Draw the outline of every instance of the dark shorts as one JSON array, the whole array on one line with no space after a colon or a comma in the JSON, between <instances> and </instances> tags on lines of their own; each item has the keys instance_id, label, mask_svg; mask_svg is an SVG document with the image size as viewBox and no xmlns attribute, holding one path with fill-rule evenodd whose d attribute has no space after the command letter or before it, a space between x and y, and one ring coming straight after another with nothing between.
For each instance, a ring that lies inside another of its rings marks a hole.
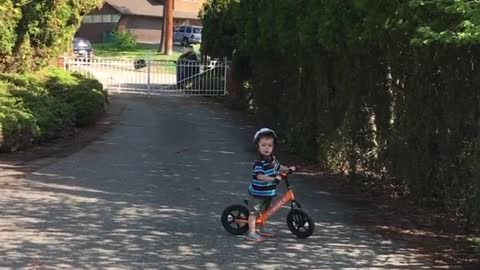
<instances>
[{"instance_id":1,"label":"dark shorts","mask_svg":"<svg viewBox=\"0 0 480 270\"><path fill-rule=\"evenodd\" d=\"M251 196L249 199L248 207L251 215L257 215L263 212L270 207L271 203L273 198L260 198Z\"/></svg>"}]
</instances>

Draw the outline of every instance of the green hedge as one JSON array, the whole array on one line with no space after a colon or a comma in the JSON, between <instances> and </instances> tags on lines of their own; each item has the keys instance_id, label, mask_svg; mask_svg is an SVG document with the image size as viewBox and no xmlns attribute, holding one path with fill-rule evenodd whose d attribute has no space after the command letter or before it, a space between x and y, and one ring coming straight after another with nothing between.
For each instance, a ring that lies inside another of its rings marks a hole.
<instances>
[{"instance_id":1,"label":"green hedge","mask_svg":"<svg viewBox=\"0 0 480 270\"><path fill-rule=\"evenodd\" d=\"M235 75L244 89L252 93L250 104L260 123L277 129L291 149L304 157L320 163L326 170L353 175L361 175L386 184L403 185L407 193L419 202L436 201L458 214L458 218L471 227L480 221L480 92L480 1L423 1L419 0L401 1L364 0L357 1L315 0L296 1L292 0L208 0L202 13L205 36L201 47L207 55L232 57Z\"/></svg>"},{"instance_id":2,"label":"green hedge","mask_svg":"<svg viewBox=\"0 0 480 270\"><path fill-rule=\"evenodd\" d=\"M75 127L81 127L92 123L104 112L107 101L107 93L102 89L102 85L96 81L84 78L77 74L71 74L64 71L54 69L41 73L26 75L0 74L0 151L14 151L18 149L27 147L32 144L46 141L60 137Z\"/></svg>"}]
</instances>

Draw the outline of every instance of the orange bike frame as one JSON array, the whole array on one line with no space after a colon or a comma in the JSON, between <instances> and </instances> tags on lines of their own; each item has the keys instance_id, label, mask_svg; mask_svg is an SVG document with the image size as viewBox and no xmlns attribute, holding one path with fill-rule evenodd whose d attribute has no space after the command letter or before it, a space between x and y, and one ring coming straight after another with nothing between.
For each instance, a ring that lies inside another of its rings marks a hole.
<instances>
[{"instance_id":1,"label":"orange bike frame","mask_svg":"<svg viewBox=\"0 0 480 270\"><path fill-rule=\"evenodd\" d=\"M288 190L281 199L277 200L273 206L271 206L267 209L261 214L258 217L256 221L257 224L261 224L261 225L265 224L268 219L274 214L284 205L287 203L295 200L295 197L293 192L290 188Z\"/></svg>"}]
</instances>

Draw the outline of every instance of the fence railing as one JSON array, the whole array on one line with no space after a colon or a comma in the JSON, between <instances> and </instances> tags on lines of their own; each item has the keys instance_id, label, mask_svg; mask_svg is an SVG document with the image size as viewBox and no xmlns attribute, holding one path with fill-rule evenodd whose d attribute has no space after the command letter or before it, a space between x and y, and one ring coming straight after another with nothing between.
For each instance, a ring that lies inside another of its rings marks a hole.
<instances>
[{"instance_id":1,"label":"fence railing","mask_svg":"<svg viewBox=\"0 0 480 270\"><path fill-rule=\"evenodd\" d=\"M77 72L87 76L93 76L103 84L104 88L110 91L137 93L169 95L193 95L212 96L225 95L227 91L226 80L228 65L226 60L220 61L193 61L189 60L183 61L137 60L104 59L98 58L90 59L78 58L64 58L64 68L67 70Z\"/></svg>"}]
</instances>

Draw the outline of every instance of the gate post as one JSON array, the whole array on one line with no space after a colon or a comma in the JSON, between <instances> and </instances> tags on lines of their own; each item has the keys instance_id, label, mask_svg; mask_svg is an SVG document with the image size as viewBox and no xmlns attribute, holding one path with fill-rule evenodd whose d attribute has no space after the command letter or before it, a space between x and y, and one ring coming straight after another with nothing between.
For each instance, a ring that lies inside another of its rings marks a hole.
<instances>
[{"instance_id":1,"label":"gate post","mask_svg":"<svg viewBox=\"0 0 480 270\"><path fill-rule=\"evenodd\" d=\"M151 84L150 86L151 80L151 62L149 58L147 61L147 89L150 90L151 88Z\"/></svg>"},{"instance_id":2,"label":"gate post","mask_svg":"<svg viewBox=\"0 0 480 270\"><path fill-rule=\"evenodd\" d=\"M228 94L227 87L227 79L228 63L228 58L226 57L224 57L224 84L223 95L227 95Z\"/></svg>"}]
</instances>

